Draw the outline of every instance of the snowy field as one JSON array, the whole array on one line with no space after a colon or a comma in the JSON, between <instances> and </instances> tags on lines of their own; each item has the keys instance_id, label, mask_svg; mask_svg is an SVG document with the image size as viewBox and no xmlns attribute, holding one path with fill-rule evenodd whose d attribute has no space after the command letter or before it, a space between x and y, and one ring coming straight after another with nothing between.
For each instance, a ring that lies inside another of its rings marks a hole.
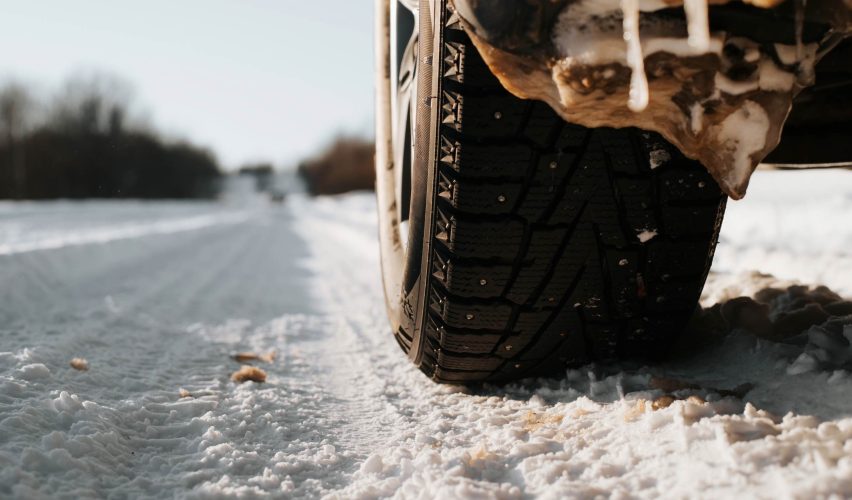
<instances>
[{"instance_id":1,"label":"snowy field","mask_svg":"<svg viewBox=\"0 0 852 500\"><path fill-rule=\"evenodd\" d=\"M369 194L314 200L293 196L285 205L177 203L0 203L0 498L255 497L404 498L681 498L685 497L838 498L852 496L852 319L839 317L847 306L824 291L807 294L792 283L822 284L852 297L852 171L758 172L746 200L731 204L704 301L707 307L775 285L768 322L798 329L787 343L768 341L759 321L748 315L719 341L689 346L690 356L659 366L587 366L558 378L476 390L434 385L407 363L388 331L380 285L374 204ZM230 357L240 351L278 354L271 363L257 362L268 374L267 382L236 384L229 377L241 365ZM809 321L821 300L835 317ZM75 356L88 360L87 372L68 366Z\"/></svg>"}]
</instances>

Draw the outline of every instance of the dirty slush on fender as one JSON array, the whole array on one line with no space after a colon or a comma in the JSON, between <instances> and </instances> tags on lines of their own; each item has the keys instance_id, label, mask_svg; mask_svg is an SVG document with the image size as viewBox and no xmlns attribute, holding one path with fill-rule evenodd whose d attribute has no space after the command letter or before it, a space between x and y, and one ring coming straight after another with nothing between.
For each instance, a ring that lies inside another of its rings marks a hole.
<instances>
[{"instance_id":1,"label":"dirty slush on fender","mask_svg":"<svg viewBox=\"0 0 852 500\"><path fill-rule=\"evenodd\" d=\"M841 0L800 0L784 3L779 0L728 2L698 0L566 0L551 2L528 0L511 9L512 17L484 14L490 3L476 0L454 0L473 40L487 64L507 90L519 97L545 101L566 120L589 127L635 127L658 132L690 158L701 160L729 197L742 199L755 166L777 146L795 95L814 83L814 65L852 30L852 9ZM767 23L754 25L727 21L745 10L749 16L767 16L774 32L765 34Z\"/></svg>"}]
</instances>

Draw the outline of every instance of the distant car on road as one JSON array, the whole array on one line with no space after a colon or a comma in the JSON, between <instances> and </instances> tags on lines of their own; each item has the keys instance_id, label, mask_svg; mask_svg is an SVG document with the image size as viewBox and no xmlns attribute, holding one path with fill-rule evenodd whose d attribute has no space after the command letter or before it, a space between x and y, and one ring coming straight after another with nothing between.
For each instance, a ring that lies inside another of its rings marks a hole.
<instances>
[{"instance_id":1,"label":"distant car on road","mask_svg":"<svg viewBox=\"0 0 852 500\"><path fill-rule=\"evenodd\" d=\"M269 200L274 203L281 204L285 201L286 197L285 193L282 191L277 189L273 189L269 191Z\"/></svg>"}]
</instances>

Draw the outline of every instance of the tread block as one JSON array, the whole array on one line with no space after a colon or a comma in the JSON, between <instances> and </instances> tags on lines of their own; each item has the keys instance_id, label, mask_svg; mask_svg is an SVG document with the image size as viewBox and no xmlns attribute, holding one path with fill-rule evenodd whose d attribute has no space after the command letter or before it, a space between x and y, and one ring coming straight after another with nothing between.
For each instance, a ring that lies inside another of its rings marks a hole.
<instances>
[{"instance_id":1,"label":"tread block","mask_svg":"<svg viewBox=\"0 0 852 500\"><path fill-rule=\"evenodd\" d=\"M701 284L697 284L693 281L683 282L670 282L666 283L655 280L649 280L646 284L648 293L647 297L648 309L652 311L661 312L689 310L695 307L700 296L702 287Z\"/></svg>"},{"instance_id":2,"label":"tread block","mask_svg":"<svg viewBox=\"0 0 852 500\"><path fill-rule=\"evenodd\" d=\"M437 305L433 304L433 311L437 311L444 324L455 328L466 329L477 329L503 331L507 329L512 315L512 307L504 303L480 303L464 302L457 299L445 296L440 298Z\"/></svg>"},{"instance_id":3,"label":"tread block","mask_svg":"<svg viewBox=\"0 0 852 500\"><path fill-rule=\"evenodd\" d=\"M684 327L682 316L677 316L669 314L665 314L660 316L651 316L647 322L648 328L648 332L634 332L633 335L640 333L644 334L647 342L645 346L650 348L645 352L652 352L653 349L665 348L667 343L673 341L682 331ZM691 318L692 310L686 316Z\"/></svg>"},{"instance_id":4,"label":"tread block","mask_svg":"<svg viewBox=\"0 0 852 500\"><path fill-rule=\"evenodd\" d=\"M555 315L551 317L548 324L540 331L536 342L523 352L520 358L527 361L534 359L544 359L551 355L559 346L566 342L576 343L579 338L579 352L575 353L576 356L585 356L585 344L582 336L583 330L583 322L575 309L571 307L562 307Z\"/></svg>"},{"instance_id":5,"label":"tread block","mask_svg":"<svg viewBox=\"0 0 852 500\"><path fill-rule=\"evenodd\" d=\"M604 196L600 191L596 197L589 202L588 211L594 221L594 230L600 245L619 246L624 246L632 241L632 236L626 235L621 224L620 207L616 204L611 196Z\"/></svg>"},{"instance_id":6,"label":"tread block","mask_svg":"<svg viewBox=\"0 0 852 500\"><path fill-rule=\"evenodd\" d=\"M711 206L688 207L668 206L662 212L662 216L663 229L666 235L672 238L676 238L680 236L697 236L706 235L708 238L713 231L718 214L719 206L715 204Z\"/></svg>"},{"instance_id":7,"label":"tread block","mask_svg":"<svg viewBox=\"0 0 852 500\"><path fill-rule=\"evenodd\" d=\"M658 330L650 325L649 318L634 318L627 321L625 327L625 332L623 336L623 341L628 344L624 346L633 349L637 349L637 354L639 354L638 350L644 345L652 345Z\"/></svg>"},{"instance_id":8,"label":"tread block","mask_svg":"<svg viewBox=\"0 0 852 500\"><path fill-rule=\"evenodd\" d=\"M659 226L651 201L655 199L654 190L652 181L646 179L626 178L615 177L614 182L614 187L618 194L619 199L625 224L635 232L640 232L646 229L655 228Z\"/></svg>"},{"instance_id":9,"label":"tread block","mask_svg":"<svg viewBox=\"0 0 852 500\"><path fill-rule=\"evenodd\" d=\"M615 173L638 174L643 170L647 170L649 167L644 156L637 154L637 149L631 135L627 130L621 129L614 129L604 128L594 130L599 138L602 146L606 152L606 157L609 165Z\"/></svg>"},{"instance_id":10,"label":"tread block","mask_svg":"<svg viewBox=\"0 0 852 500\"><path fill-rule=\"evenodd\" d=\"M495 351L495 355L507 359L512 359L517 358L519 354L526 348L535 337L536 331L532 330L522 332L510 335L497 345Z\"/></svg>"},{"instance_id":11,"label":"tread block","mask_svg":"<svg viewBox=\"0 0 852 500\"><path fill-rule=\"evenodd\" d=\"M562 197L562 187L571 170L577 156L570 153L554 153L552 154L543 154L538 158L537 167L533 176L526 187L525 196L521 205L518 209L518 214L532 221L537 221L546 215L549 211Z\"/></svg>"},{"instance_id":12,"label":"tread block","mask_svg":"<svg viewBox=\"0 0 852 500\"><path fill-rule=\"evenodd\" d=\"M718 200L723 193L705 170L698 168L693 169L661 169L658 179L659 189L662 202L667 204L673 202L690 202L698 200L711 201Z\"/></svg>"},{"instance_id":13,"label":"tread block","mask_svg":"<svg viewBox=\"0 0 852 500\"><path fill-rule=\"evenodd\" d=\"M520 314L516 327L519 331L508 336L497 348L496 355L508 358L526 360L544 358L548 353L544 353L536 347L546 337L550 337L554 340L545 342L549 346L557 344L572 336L581 336L582 324L574 308L564 307L558 310L549 310L532 313Z\"/></svg>"},{"instance_id":14,"label":"tread block","mask_svg":"<svg viewBox=\"0 0 852 500\"><path fill-rule=\"evenodd\" d=\"M549 105L539 101L534 101L531 106L530 113L525 126L523 134L525 138L542 148L549 147L552 143L554 137L562 127L564 120L552 110Z\"/></svg>"},{"instance_id":15,"label":"tread block","mask_svg":"<svg viewBox=\"0 0 852 500\"><path fill-rule=\"evenodd\" d=\"M521 198L523 185L518 182L503 182L493 183L454 179L447 178L441 185L442 191L438 194L449 202L454 209L469 214L508 214Z\"/></svg>"},{"instance_id":16,"label":"tread block","mask_svg":"<svg viewBox=\"0 0 852 500\"><path fill-rule=\"evenodd\" d=\"M499 88L501 83L495 77L470 43L469 37L461 30L446 30L445 34L444 77L462 83L470 83L479 86L487 86ZM473 55L468 51L474 51Z\"/></svg>"},{"instance_id":17,"label":"tread block","mask_svg":"<svg viewBox=\"0 0 852 500\"><path fill-rule=\"evenodd\" d=\"M707 245L704 241L692 242L681 242L676 246L668 244L664 241L652 239L646 246L647 250L647 275L656 276L661 280L665 281L670 278L685 276L694 276L697 270L702 273L707 262L708 256L705 251Z\"/></svg>"},{"instance_id":18,"label":"tread block","mask_svg":"<svg viewBox=\"0 0 852 500\"><path fill-rule=\"evenodd\" d=\"M500 221L483 221L478 219L444 215L442 219L435 222L438 226L436 238L445 245L448 250L463 258L497 258L511 260L520 252L525 230L523 222L513 219L508 219Z\"/></svg>"},{"instance_id":19,"label":"tread block","mask_svg":"<svg viewBox=\"0 0 852 500\"><path fill-rule=\"evenodd\" d=\"M548 361L558 363L558 369L563 370L569 366L574 366L584 364L590 361L590 355L587 350L588 348L585 340L580 332L576 330L570 330L562 339L562 341L550 355Z\"/></svg>"},{"instance_id":20,"label":"tread block","mask_svg":"<svg viewBox=\"0 0 852 500\"><path fill-rule=\"evenodd\" d=\"M443 369L451 370L485 372L493 371L503 364L504 360L496 357L485 355L460 355L446 352L442 350L438 352L437 362Z\"/></svg>"},{"instance_id":21,"label":"tread block","mask_svg":"<svg viewBox=\"0 0 852 500\"><path fill-rule=\"evenodd\" d=\"M543 327L553 313L553 310L540 310L528 308L519 313L514 325L514 331L517 331L519 335L530 335L530 338L534 337L537 332Z\"/></svg>"},{"instance_id":22,"label":"tread block","mask_svg":"<svg viewBox=\"0 0 852 500\"><path fill-rule=\"evenodd\" d=\"M606 360L610 360L614 359L618 356L619 340L618 329L617 325L610 323L590 323L586 325L586 335L590 342L591 346L592 355L595 359Z\"/></svg>"},{"instance_id":23,"label":"tread block","mask_svg":"<svg viewBox=\"0 0 852 500\"><path fill-rule=\"evenodd\" d=\"M514 137L521 131L529 103L504 92L494 93L461 93L444 88L443 93L445 98L443 123L468 138Z\"/></svg>"},{"instance_id":24,"label":"tread block","mask_svg":"<svg viewBox=\"0 0 852 500\"><path fill-rule=\"evenodd\" d=\"M639 301L642 297L638 285L637 277L640 272L640 255L637 251L614 249L605 249L605 263L610 283L609 300L618 314L629 319L642 313Z\"/></svg>"},{"instance_id":25,"label":"tread block","mask_svg":"<svg viewBox=\"0 0 852 500\"><path fill-rule=\"evenodd\" d=\"M554 228L533 230L530 241L523 258L523 262L513 283L506 295L508 299L518 304L525 304L531 299L534 292L546 278L547 271L551 266L568 232L566 229Z\"/></svg>"},{"instance_id":26,"label":"tread block","mask_svg":"<svg viewBox=\"0 0 852 500\"><path fill-rule=\"evenodd\" d=\"M480 382L488 378L493 373L490 371L482 371L478 372L470 371L455 371L437 366L432 376L436 381L446 383L471 383Z\"/></svg>"},{"instance_id":27,"label":"tread block","mask_svg":"<svg viewBox=\"0 0 852 500\"><path fill-rule=\"evenodd\" d=\"M564 337L561 335L568 335L562 329L555 325L551 324L542 331L534 343L528 346L528 348L519 360L528 362L532 360L539 360L548 357L561 343Z\"/></svg>"},{"instance_id":28,"label":"tread block","mask_svg":"<svg viewBox=\"0 0 852 500\"><path fill-rule=\"evenodd\" d=\"M601 263L597 253L591 253L582 271L581 278L565 306L572 304L582 315L585 321L592 322L605 322L611 320L610 307L606 293L607 285Z\"/></svg>"},{"instance_id":29,"label":"tread block","mask_svg":"<svg viewBox=\"0 0 852 500\"><path fill-rule=\"evenodd\" d=\"M598 191L604 188L604 195L608 195L610 190L605 188L608 183L606 169L604 164L602 151L590 147L581 155L576 160L562 198L556 205L550 217L549 224L562 223L570 224L575 222L579 214L589 208L589 202L598 196Z\"/></svg>"},{"instance_id":30,"label":"tread block","mask_svg":"<svg viewBox=\"0 0 852 500\"><path fill-rule=\"evenodd\" d=\"M581 215L587 206L586 200L582 199L573 199L569 197L563 197L554 208L548 219L548 224L554 225L559 224L566 224L570 225L575 223Z\"/></svg>"},{"instance_id":31,"label":"tread block","mask_svg":"<svg viewBox=\"0 0 852 500\"><path fill-rule=\"evenodd\" d=\"M450 327L440 326L438 330L441 345L447 350L458 353L485 354L491 353L497 346L501 339L501 335L489 333L479 333L456 329Z\"/></svg>"},{"instance_id":32,"label":"tread block","mask_svg":"<svg viewBox=\"0 0 852 500\"><path fill-rule=\"evenodd\" d=\"M475 178L507 178L522 179L526 176L534 152L527 146L516 144L490 145L474 143L470 141L463 142L445 137L442 139L441 158L442 163L447 165L462 177Z\"/></svg>"},{"instance_id":33,"label":"tread block","mask_svg":"<svg viewBox=\"0 0 852 500\"><path fill-rule=\"evenodd\" d=\"M477 265L449 260L446 265L445 276L446 274L445 286L455 294L459 294L467 297L490 298L500 297L512 275L513 267L508 265Z\"/></svg>"},{"instance_id":34,"label":"tread block","mask_svg":"<svg viewBox=\"0 0 852 500\"><path fill-rule=\"evenodd\" d=\"M581 126L567 123L563 123L561 130L558 133L554 145L557 151L579 151L585 144L589 137L591 130Z\"/></svg>"},{"instance_id":35,"label":"tread block","mask_svg":"<svg viewBox=\"0 0 852 500\"><path fill-rule=\"evenodd\" d=\"M551 272L546 277L546 283L536 299L535 306L543 308L553 308L565 302L567 294L572 293L572 285L585 275L585 268L590 255L596 252L595 242L588 230L584 231L576 231L570 238L568 245L559 257Z\"/></svg>"}]
</instances>

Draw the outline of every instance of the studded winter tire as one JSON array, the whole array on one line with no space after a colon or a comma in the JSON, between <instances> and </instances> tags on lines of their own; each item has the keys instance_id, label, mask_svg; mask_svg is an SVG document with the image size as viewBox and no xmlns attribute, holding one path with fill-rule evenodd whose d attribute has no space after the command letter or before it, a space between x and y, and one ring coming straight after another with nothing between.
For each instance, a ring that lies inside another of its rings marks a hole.
<instances>
[{"instance_id":1,"label":"studded winter tire","mask_svg":"<svg viewBox=\"0 0 852 500\"><path fill-rule=\"evenodd\" d=\"M387 309L396 340L412 361L434 381L452 383L503 382L524 377L557 374L567 366L618 358L656 358L664 354L682 332L695 309L710 266L727 199L706 171L656 134L634 129L585 128L565 122L544 103L517 99L502 88L477 53L447 0L376 0L377 116L377 185L383 277Z\"/></svg>"}]
</instances>

